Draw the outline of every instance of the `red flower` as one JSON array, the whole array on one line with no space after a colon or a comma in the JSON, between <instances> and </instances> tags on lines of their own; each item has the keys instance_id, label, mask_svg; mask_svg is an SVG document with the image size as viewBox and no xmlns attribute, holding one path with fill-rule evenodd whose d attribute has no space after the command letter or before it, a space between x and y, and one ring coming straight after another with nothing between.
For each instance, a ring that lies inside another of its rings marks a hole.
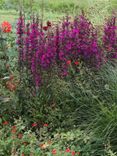
<instances>
[{"instance_id":1,"label":"red flower","mask_svg":"<svg viewBox=\"0 0 117 156\"><path fill-rule=\"evenodd\" d=\"M46 123L42 126L47 127L48 127L48 124Z\"/></svg>"},{"instance_id":2,"label":"red flower","mask_svg":"<svg viewBox=\"0 0 117 156\"><path fill-rule=\"evenodd\" d=\"M50 21L47 21L47 26L49 27L53 26L52 25Z\"/></svg>"},{"instance_id":3,"label":"red flower","mask_svg":"<svg viewBox=\"0 0 117 156\"><path fill-rule=\"evenodd\" d=\"M66 64L67 62L67 65L69 65L71 64L71 60L67 60Z\"/></svg>"},{"instance_id":4,"label":"red flower","mask_svg":"<svg viewBox=\"0 0 117 156\"><path fill-rule=\"evenodd\" d=\"M56 149L53 149L52 152L53 155L56 155L57 153Z\"/></svg>"},{"instance_id":5,"label":"red flower","mask_svg":"<svg viewBox=\"0 0 117 156\"><path fill-rule=\"evenodd\" d=\"M32 127L36 127L37 125L37 123L33 123L32 126Z\"/></svg>"},{"instance_id":6,"label":"red flower","mask_svg":"<svg viewBox=\"0 0 117 156\"><path fill-rule=\"evenodd\" d=\"M18 136L19 139L22 139L23 135L24 134L19 133Z\"/></svg>"},{"instance_id":7,"label":"red flower","mask_svg":"<svg viewBox=\"0 0 117 156\"><path fill-rule=\"evenodd\" d=\"M4 125L8 125L9 122L8 121L4 121L2 124Z\"/></svg>"},{"instance_id":8,"label":"red flower","mask_svg":"<svg viewBox=\"0 0 117 156\"><path fill-rule=\"evenodd\" d=\"M74 62L75 65L79 65L79 62L77 61Z\"/></svg>"},{"instance_id":9,"label":"red flower","mask_svg":"<svg viewBox=\"0 0 117 156\"><path fill-rule=\"evenodd\" d=\"M15 91L16 89L16 84L15 84L12 82L11 81L7 81L6 84L6 88L10 90L11 91Z\"/></svg>"},{"instance_id":10,"label":"red flower","mask_svg":"<svg viewBox=\"0 0 117 156\"><path fill-rule=\"evenodd\" d=\"M23 152L21 156L25 156Z\"/></svg>"},{"instance_id":11,"label":"red flower","mask_svg":"<svg viewBox=\"0 0 117 156\"><path fill-rule=\"evenodd\" d=\"M2 31L5 33L10 33L12 28L10 23L6 21L5 21L1 24L2 28Z\"/></svg>"},{"instance_id":12,"label":"red flower","mask_svg":"<svg viewBox=\"0 0 117 156\"><path fill-rule=\"evenodd\" d=\"M16 133L16 126L12 126L11 132L14 133Z\"/></svg>"},{"instance_id":13,"label":"red flower","mask_svg":"<svg viewBox=\"0 0 117 156\"><path fill-rule=\"evenodd\" d=\"M68 147L65 152L69 153L71 151Z\"/></svg>"},{"instance_id":14,"label":"red flower","mask_svg":"<svg viewBox=\"0 0 117 156\"><path fill-rule=\"evenodd\" d=\"M74 151L72 151L71 154L73 156L77 153Z\"/></svg>"},{"instance_id":15,"label":"red flower","mask_svg":"<svg viewBox=\"0 0 117 156\"><path fill-rule=\"evenodd\" d=\"M43 26L43 30L46 31L48 30L48 26Z\"/></svg>"}]
</instances>

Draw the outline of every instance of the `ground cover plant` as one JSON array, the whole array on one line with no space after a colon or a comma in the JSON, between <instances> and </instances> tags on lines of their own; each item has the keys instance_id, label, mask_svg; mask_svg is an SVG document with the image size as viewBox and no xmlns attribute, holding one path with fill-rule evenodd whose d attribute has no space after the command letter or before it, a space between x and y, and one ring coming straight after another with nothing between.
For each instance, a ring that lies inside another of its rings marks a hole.
<instances>
[{"instance_id":1,"label":"ground cover plant","mask_svg":"<svg viewBox=\"0 0 117 156\"><path fill-rule=\"evenodd\" d=\"M12 22L5 19L0 22L0 109L0 156L50 156L54 155L61 156L73 156L77 155L86 156L117 156L117 60L117 17L115 9L117 2L103 1L103 3L95 1L91 3L91 1L79 2L77 6L77 1L66 3L66 1L53 3L53 1L39 1L39 6L34 1L24 1L23 5L18 5L17 1L13 0L13 5L7 1L1 1L1 9L7 8L12 9L16 9L20 8L19 14L15 14L15 17ZM61 17L58 21L53 15L53 20L47 18L46 13L49 14L50 10L57 15L60 9L62 9ZM89 4L97 5L92 12L94 12L97 18L91 16ZM107 6L103 14L99 15L98 11L105 6ZM38 7L40 14L37 14ZM69 16L65 14L69 12ZM66 8L66 11L61 7ZM74 14L72 11L74 7Z\"/></svg>"}]
</instances>

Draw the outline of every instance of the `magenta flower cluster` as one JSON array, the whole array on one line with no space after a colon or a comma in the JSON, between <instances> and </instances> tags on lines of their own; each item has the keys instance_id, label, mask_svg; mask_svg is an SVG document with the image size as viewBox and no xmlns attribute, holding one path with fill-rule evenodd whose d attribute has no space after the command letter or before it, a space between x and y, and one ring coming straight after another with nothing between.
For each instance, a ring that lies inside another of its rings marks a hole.
<instances>
[{"instance_id":1,"label":"magenta flower cluster","mask_svg":"<svg viewBox=\"0 0 117 156\"><path fill-rule=\"evenodd\" d=\"M92 24L85 16L82 15L77 18L75 18L73 22L69 22L69 19L66 19L62 24L62 29L59 34L59 44L60 50L59 55L60 60L63 60L63 62L68 59L73 60L77 60L79 59L83 61L88 66L93 67L97 67L100 65L102 56L102 51L100 46L98 42L97 32L95 28L94 28Z\"/></svg>"},{"instance_id":2,"label":"magenta flower cluster","mask_svg":"<svg viewBox=\"0 0 117 156\"><path fill-rule=\"evenodd\" d=\"M62 22L57 25L53 26L50 21L47 22L47 26L43 26L39 21L38 17L32 17L32 20L28 23L25 24L22 14L21 13L18 21L17 28L17 34L18 38L17 41L19 53L19 61L22 66L29 70L32 76L35 87L39 87L43 80L43 73L53 70L55 67L60 75L67 76L68 74L69 66L70 62L75 62L75 65L77 65L81 62L88 66L86 67L99 69L103 63L104 59L109 57L116 58L117 50L117 37L116 30L117 32L116 22L116 18L112 17L104 26L104 31L101 44L100 44L98 35L96 29L90 21L83 15L76 17L73 20L68 17L64 18Z\"/></svg>"},{"instance_id":3,"label":"magenta flower cluster","mask_svg":"<svg viewBox=\"0 0 117 156\"><path fill-rule=\"evenodd\" d=\"M109 18L105 25L104 30L103 42L104 50L106 51L107 55L107 56L109 59L113 58L117 58L117 31L116 18L115 16L111 16L113 17Z\"/></svg>"}]
</instances>

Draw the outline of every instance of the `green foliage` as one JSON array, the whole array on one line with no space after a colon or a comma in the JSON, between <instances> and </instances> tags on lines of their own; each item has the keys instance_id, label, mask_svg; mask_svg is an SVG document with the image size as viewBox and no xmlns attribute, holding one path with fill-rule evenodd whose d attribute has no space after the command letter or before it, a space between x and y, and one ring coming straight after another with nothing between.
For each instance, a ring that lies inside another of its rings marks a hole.
<instances>
[{"instance_id":1,"label":"green foliage","mask_svg":"<svg viewBox=\"0 0 117 156\"><path fill-rule=\"evenodd\" d=\"M1 0L0 3L0 8L1 10L4 6L4 0Z\"/></svg>"},{"instance_id":2,"label":"green foliage","mask_svg":"<svg viewBox=\"0 0 117 156\"><path fill-rule=\"evenodd\" d=\"M14 28L10 34L4 34L6 33L1 34L1 40L2 38L4 42L1 41L0 48L0 101L1 113L8 111L8 112L12 114L11 112L15 110L18 105L17 106L17 101L18 101L16 96L15 95L13 90L13 92L8 89L7 87L7 83L10 82L10 78L11 76L15 77L13 81L15 81L12 83L16 83L18 80L18 74L16 62L17 60L17 55L15 43L15 33L13 32Z\"/></svg>"},{"instance_id":3,"label":"green foliage","mask_svg":"<svg viewBox=\"0 0 117 156\"><path fill-rule=\"evenodd\" d=\"M15 156L22 155L24 153L25 155L29 155L32 154L36 156L39 155L41 155L40 150L38 146L38 142L36 138L35 134L32 133L31 130L25 130L25 126L21 119L20 120L16 120L13 126L12 127L9 121L6 125L4 120L3 124L1 119L0 128L0 155L3 156L8 155L6 156L10 156L17 155Z\"/></svg>"}]
</instances>

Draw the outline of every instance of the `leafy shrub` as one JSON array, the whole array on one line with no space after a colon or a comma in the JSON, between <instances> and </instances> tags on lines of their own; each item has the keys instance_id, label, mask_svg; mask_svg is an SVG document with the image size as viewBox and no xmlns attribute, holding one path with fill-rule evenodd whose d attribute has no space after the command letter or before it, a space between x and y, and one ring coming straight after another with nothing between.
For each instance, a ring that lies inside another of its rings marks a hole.
<instances>
[{"instance_id":1,"label":"leafy shrub","mask_svg":"<svg viewBox=\"0 0 117 156\"><path fill-rule=\"evenodd\" d=\"M17 120L14 124L16 125L10 125L12 124L8 121L2 121L2 119L1 118L0 129L0 155L9 155L7 156L16 155L34 155L40 155L40 150L38 146L36 137L35 136L30 130L28 131L25 130L25 127L22 121L21 120Z\"/></svg>"}]
</instances>

